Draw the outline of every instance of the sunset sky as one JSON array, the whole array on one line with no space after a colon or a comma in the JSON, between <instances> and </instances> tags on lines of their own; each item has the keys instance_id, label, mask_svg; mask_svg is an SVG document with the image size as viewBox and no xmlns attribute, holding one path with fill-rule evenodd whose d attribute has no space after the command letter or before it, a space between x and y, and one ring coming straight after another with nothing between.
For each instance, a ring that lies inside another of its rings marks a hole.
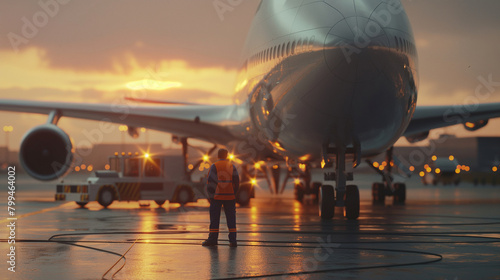
<instances>
[{"instance_id":1,"label":"sunset sky","mask_svg":"<svg viewBox=\"0 0 500 280\"><path fill-rule=\"evenodd\" d=\"M215 2L230 3L226 0L184 0L154 1L110 0L106 1L90 0L83 1L73 0L9 1L1 0L0 35L0 98L52 101L106 103L117 102L130 95L138 85L148 84L147 98L154 99L220 104L230 104L241 50L259 0L246 0L221 15L214 7ZM418 105L441 105L470 103L479 84L478 76L500 82L500 63L499 1L491 0L403 0L414 29L419 56L421 80ZM11 125L15 128L10 137L11 149L17 149L22 136L29 129L46 121L46 116L14 113L0 113L0 126ZM76 142L80 140L82 129L93 129L95 122L63 118L59 124ZM491 121L486 128L474 133L466 133L462 127L446 129L447 133L455 133L461 136L500 136L500 121ZM481 103L500 102L500 86L487 98L476 99ZM157 142L170 138L164 133L150 132L150 141ZM105 142L120 142L118 127L115 134L105 135ZM126 139L130 143L145 140L142 136L139 140ZM38 3L51 3L46 8ZM6 143L1 137L0 147Z\"/></svg>"}]
</instances>

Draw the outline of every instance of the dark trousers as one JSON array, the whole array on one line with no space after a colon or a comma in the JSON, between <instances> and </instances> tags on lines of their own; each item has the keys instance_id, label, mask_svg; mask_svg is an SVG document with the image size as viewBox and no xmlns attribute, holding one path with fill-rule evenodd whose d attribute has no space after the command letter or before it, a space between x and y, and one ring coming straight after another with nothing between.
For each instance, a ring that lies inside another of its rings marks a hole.
<instances>
[{"instance_id":1,"label":"dark trousers","mask_svg":"<svg viewBox=\"0 0 500 280\"><path fill-rule=\"evenodd\" d=\"M210 228L209 239L214 240L218 240L221 209L223 205L229 232L228 238L230 242L236 242L236 211L235 200L217 200L211 199L210 208Z\"/></svg>"}]
</instances>

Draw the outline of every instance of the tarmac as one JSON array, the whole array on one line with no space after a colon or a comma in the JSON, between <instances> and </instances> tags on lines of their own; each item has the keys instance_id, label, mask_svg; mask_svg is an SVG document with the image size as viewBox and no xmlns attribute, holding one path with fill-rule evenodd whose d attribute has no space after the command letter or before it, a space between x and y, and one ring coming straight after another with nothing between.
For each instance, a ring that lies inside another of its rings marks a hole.
<instances>
[{"instance_id":1,"label":"tarmac","mask_svg":"<svg viewBox=\"0 0 500 280\"><path fill-rule=\"evenodd\" d=\"M225 220L221 217L221 233L218 247L202 247L201 243L208 235L208 202L204 200L184 206L166 203L161 209L153 202L148 206L141 206L136 202L115 202L106 210L94 201L82 209L73 202L54 202L55 183L40 183L23 176L17 177L15 245L15 272L8 271L10 246L7 242L9 236L6 187L0 196L2 226L0 248L4 264L0 279L274 279L488 279L500 279L500 187L487 185L475 187L469 183L456 186L423 186L418 177L407 181L407 201L405 205L393 206L389 197L384 205L371 205L371 182L381 180L377 175L355 175L361 194L361 215L358 221L345 220L340 208L336 208L335 219L323 222L318 216L318 208L308 196L302 204L294 200L291 187L282 196L272 195L262 181L249 207L237 207L238 248L229 248ZM1 184L7 181L6 176L0 176Z\"/></svg>"}]
</instances>

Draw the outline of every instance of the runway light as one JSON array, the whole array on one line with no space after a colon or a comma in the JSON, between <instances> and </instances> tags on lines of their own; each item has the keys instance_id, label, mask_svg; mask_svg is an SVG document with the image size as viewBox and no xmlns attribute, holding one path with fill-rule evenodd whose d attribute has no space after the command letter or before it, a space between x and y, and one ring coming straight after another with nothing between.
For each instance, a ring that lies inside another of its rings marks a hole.
<instances>
[{"instance_id":1,"label":"runway light","mask_svg":"<svg viewBox=\"0 0 500 280\"><path fill-rule=\"evenodd\" d=\"M415 167L414 166L410 166L409 169L411 172L415 171Z\"/></svg>"},{"instance_id":2,"label":"runway light","mask_svg":"<svg viewBox=\"0 0 500 280\"><path fill-rule=\"evenodd\" d=\"M435 155L432 156L432 161L436 161L437 160L437 156Z\"/></svg>"},{"instance_id":3,"label":"runway light","mask_svg":"<svg viewBox=\"0 0 500 280\"><path fill-rule=\"evenodd\" d=\"M430 167L426 169L427 174L428 173L431 173L432 171L432 169Z\"/></svg>"},{"instance_id":4,"label":"runway light","mask_svg":"<svg viewBox=\"0 0 500 280\"><path fill-rule=\"evenodd\" d=\"M204 155L203 157L203 161L208 162L209 160L209 156L208 155Z\"/></svg>"},{"instance_id":5,"label":"runway light","mask_svg":"<svg viewBox=\"0 0 500 280\"><path fill-rule=\"evenodd\" d=\"M254 164L255 169L260 169L261 168L261 164L257 162L257 163Z\"/></svg>"},{"instance_id":6,"label":"runway light","mask_svg":"<svg viewBox=\"0 0 500 280\"><path fill-rule=\"evenodd\" d=\"M104 170L110 170L110 165L108 164L106 164L104 168L106 169Z\"/></svg>"},{"instance_id":7,"label":"runway light","mask_svg":"<svg viewBox=\"0 0 500 280\"><path fill-rule=\"evenodd\" d=\"M299 185L300 183L300 179L295 179L294 181L295 185Z\"/></svg>"},{"instance_id":8,"label":"runway light","mask_svg":"<svg viewBox=\"0 0 500 280\"><path fill-rule=\"evenodd\" d=\"M76 172L79 172L80 171L80 167L78 166L76 166L75 169Z\"/></svg>"},{"instance_id":9,"label":"runway light","mask_svg":"<svg viewBox=\"0 0 500 280\"><path fill-rule=\"evenodd\" d=\"M193 164L189 164L188 167L189 170L192 170L194 168Z\"/></svg>"},{"instance_id":10,"label":"runway light","mask_svg":"<svg viewBox=\"0 0 500 280\"><path fill-rule=\"evenodd\" d=\"M83 163L80 167L82 171L86 169L88 167L84 164Z\"/></svg>"},{"instance_id":11,"label":"runway light","mask_svg":"<svg viewBox=\"0 0 500 280\"><path fill-rule=\"evenodd\" d=\"M147 158L151 157L150 156L149 153L145 153L144 157Z\"/></svg>"},{"instance_id":12,"label":"runway light","mask_svg":"<svg viewBox=\"0 0 500 280\"><path fill-rule=\"evenodd\" d=\"M460 169L457 168L455 171L456 174L459 174L461 172Z\"/></svg>"},{"instance_id":13,"label":"runway light","mask_svg":"<svg viewBox=\"0 0 500 280\"><path fill-rule=\"evenodd\" d=\"M384 166L382 164L380 167L379 165L379 170L382 171L384 170Z\"/></svg>"},{"instance_id":14,"label":"runway light","mask_svg":"<svg viewBox=\"0 0 500 280\"><path fill-rule=\"evenodd\" d=\"M424 171L422 171L418 174L422 177L424 177L425 174Z\"/></svg>"},{"instance_id":15,"label":"runway light","mask_svg":"<svg viewBox=\"0 0 500 280\"><path fill-rule=\"evenodd\" d=\"M383 163L382 161L382 166L385 166L383 167L387 166L387 162L385 160Z\"/></svg>"},{"instance_id":16,"label":"runway light","mask_svg":"<svg viewBox=\"0 0 500 280\"><path fill-rule=\"evenodd\" d=\"M492 166L492 170L493 172L497 172L498 170L498 169L495 165L493 168Z\"/></svg>"},{"instance_id":17,"label":"runway light","mask_svg":"<svg viewBox=\"0 0 500 280\"><path fill-rule=\"evenodd\" d=\"M89 172L93 171L93 166L91 165L90 164L87 168L87 169Z\"/></svg>"},{"instance_id":18,"label":"runway light","mask_svg":"<svg viewBox=\"0 0 500 280\"><path fill-rule=\"evenodd\" d=\"M429 167L428 163L427 165L426 163L424 166L424 169L428 169Z\"/></svg>"},{"instance_id":19,"label":"runway light","mask_svg":"<svg viewBox=\"0 0 500 280\"><path fill-rule=\"evenodd\" d=\"M279 165L273 165L273 169L277 170L278 168L279 170Z\"/></svg>"},{"instance_id":20,"label":"runway light","mask_svg":"<svg viewBox=\"0 0 500 280\"><path fill-rule=\"evenodd\" d=\"M229 158L230 160L234 160L235 159L235 155L233 154L229 154Z\"/></svg>"},{"instance_id":21,"label":"runway light","mask_svg":"<svg viewBox=\"0 0 500 280\"><path fill-rule=\"evenodd\" d=\"M254 185L256 185L257 184L257 180L254 178L251 179L251 184Z\"/></svg>"},{"instance_id":22,"label":"runway light","mask_svg":"<svg viewBox=\"0 0 500 280\"><path fill-rule=\"evenodd\" d=\"M324 158L321 162L321 168L324 168L326 164Z\"/></svg>"},{"instance_id":23,"label":"runway light","mask_svg":"<svg viewBox=\"0 0 500 280\"><path fill-rule=\"evenodd\" d=\"M374 162L373 165L376 169L377 168L381 165L377 162Z\"/></svg>"},{"instance_id":24,"label":"runway light","mask_svg":"<svg viewBox=\"0 0 500 280\"><path fill-rule=\"evenodd\" d=\"M450 155L449 158L450 161L453 161L454 160L454 156L452 155Z\"/></svg>"},{"instance_id":25,"label":"runway light","mask_svg":"<svg viewBox=\"0 0 500 280\"><path fill-rule=\"evenodd\" d=\"M440 174L441 172L442 171L438 168L436 168L435 171L436 174Z\"/></svg>"}]
</instances>

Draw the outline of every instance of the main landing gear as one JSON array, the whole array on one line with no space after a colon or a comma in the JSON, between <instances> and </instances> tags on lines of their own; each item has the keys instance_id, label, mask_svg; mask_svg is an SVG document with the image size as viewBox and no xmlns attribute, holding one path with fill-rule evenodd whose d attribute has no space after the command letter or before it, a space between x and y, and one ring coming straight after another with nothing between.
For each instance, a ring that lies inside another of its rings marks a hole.
<instances>
[{"instance_id":1,"label":"main landing gear","mask_svg":"<svg viewBox=\"0 0 500 280\"><path fill-rule=\"evenodd\" d=\"M406 185L403 183L393 183L392 168L394 166L393 153L393 147L392 147L386 151L386 157L385 164L382 165L382 167L376 166L369 160L366 161L374 170L382 176L383 181L382 183L378 182L372 184L372 190L373 204L384 205L386 196L393 196L393 205L401 205L405 204L406 198Z\"/></svg>"},{"instance_id":2,"label":"main landing gear","mask_svg":"<svg viewBox=\"0 0 500 280\"><path fill-rule=\"evenodd\" d=\"M359 152L354 148L333 148L327 147L325 149L324 162L329 162L330 157L335 157L335 172L325 172L324 177L324 181L335 181L336 185L335 191L332 185L324 185L320 187L319 196L319 213L322 219L329 219L333 218L335 211L335 207L343 207L345 217L350 220L354 220L359 217L360 207L359 191L357 185L346 185L346 181L353 181L353 175L351 172L347 173L345 169L346 163L346 155L351 155L354 159L354 166L356 166L359 161Z\"/></svg>"},{"instance_id":3,"label":"main landing gear","mask_svg":"<svg viewBox=\"0 0 500 280\"><path fill-rule=\"evenodd\" d=\"M289 179L294 179L294 194L296 200L302 203L306 195L313 195L314 203L318 203L319 193L319 189L322 183L315 182L311 182L311 168L309 164L301 164L297 167L295 164L291 164L288 168L286 177L281 187L280 193L282 194Z\"/></svg>"}]
</instances>

